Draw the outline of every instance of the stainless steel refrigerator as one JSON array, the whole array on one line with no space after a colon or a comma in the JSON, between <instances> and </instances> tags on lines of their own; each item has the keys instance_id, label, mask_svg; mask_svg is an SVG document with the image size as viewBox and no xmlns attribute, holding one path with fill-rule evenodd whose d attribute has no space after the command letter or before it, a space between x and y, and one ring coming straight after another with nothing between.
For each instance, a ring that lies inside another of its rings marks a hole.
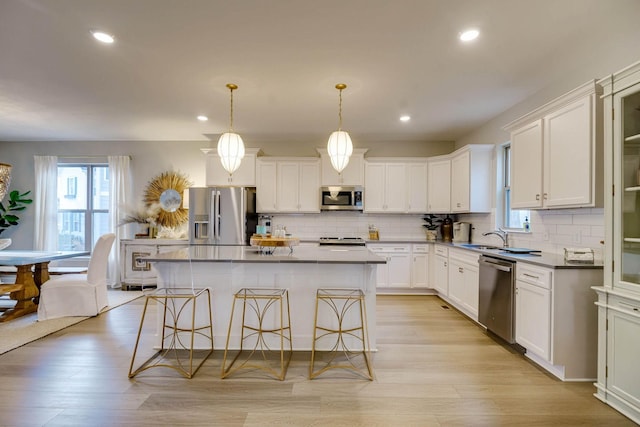
<instances>
[{"instance_id":1,"label":"stainless steel refrigerator","mask_svg":"<svg viewBox=\"0 0 640 427\"><path fill-rule=\"evenodd\" d=\"M258 218L256 212L255 205L256 195L255 188L249 187L191 187L189 191L189 231L191 244L230 245L248 245L251 235L255 232Z\"/></svg>"}]
</instances>

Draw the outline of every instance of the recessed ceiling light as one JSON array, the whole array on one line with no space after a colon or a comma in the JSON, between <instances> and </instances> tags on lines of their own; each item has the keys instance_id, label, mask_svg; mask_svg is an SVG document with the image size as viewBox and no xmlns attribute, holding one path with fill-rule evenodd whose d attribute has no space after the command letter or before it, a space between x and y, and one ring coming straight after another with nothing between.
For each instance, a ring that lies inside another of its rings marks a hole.
<instances>
[{"instance_id":1,"label":"recessed ceiling light","mask_svg":"<svg viewBox=\"0 0 640 427\"><path fill-rule=\"evenodd\" d=\"M115 38L111 35L100 31L93 31L91 32L94 38L99 41L106 44L110 44L114 43Z\"/></svg>"},{"instance_id":2,"label":"recessed ceiling light","mask_svg":"<svg viewBox=\"0 0 640 427\"><path fill-rule=\"evenodd\" d=\"M197 115L197 120L204 122L208 120L208 117L203 115L199 115L198 117Z\"/></svg>"},{"instance_id":3,"label":"recessed ceiling light","mask_svg":"<svg viewBox=\"0 0 640 427\"><path fill-rule=\"evenodd\" d=\"M479 31L475 29L470 29L460 33L459 38L461 41L466 42L474 40L479 36Z\"/></svg>"},{"instance_id":4,"label":"recessed ceiling light","mask_svg":"<svg viewBox=\"0 0 640 427\"><path fill-rule=\"evenodd\" d=\"M400 117L400 121L405 122L410 121L411 117L408 115L404 115Z\"/></svg>"}]
</instances>

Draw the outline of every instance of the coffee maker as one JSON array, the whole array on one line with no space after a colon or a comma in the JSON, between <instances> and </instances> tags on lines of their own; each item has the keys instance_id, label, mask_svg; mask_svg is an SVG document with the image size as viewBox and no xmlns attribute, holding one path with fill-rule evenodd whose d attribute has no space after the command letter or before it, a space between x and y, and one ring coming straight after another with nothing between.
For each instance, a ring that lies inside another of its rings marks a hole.
<instances>
[{"instance_id":1,"label":"coffee maker","mask_svg":"<svg viewBox=\"0 0 640 427\"><path fill-rule=\"evenodd\" d=\"M471 224L466 222L453 222L453 242L462 243L466 243L470 242L471 238Z\"/></svg>"}]
</instances>

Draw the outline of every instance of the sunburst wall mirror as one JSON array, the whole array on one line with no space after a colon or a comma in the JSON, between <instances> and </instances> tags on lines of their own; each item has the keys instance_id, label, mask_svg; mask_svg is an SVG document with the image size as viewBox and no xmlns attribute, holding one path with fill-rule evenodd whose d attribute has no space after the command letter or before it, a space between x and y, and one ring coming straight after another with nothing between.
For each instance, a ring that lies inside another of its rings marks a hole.
<instances>
[{"instance_id":1,"label":"sunburst wall mirror","mask_svg":"<svg viewBox=\"0 0 640 427\"><path fill-rule=\"evenodd\" d=\"M159 205L160 209L157 216L156 223L161 226L174 228L183 224L188 221L188 207L184 207L182 203L182 195L185 189L189 188L192 184L185 174L171 171L162 173L151 180L147 185L144 196L144 202L147 207Z\"/></svg>"}]
</instances>

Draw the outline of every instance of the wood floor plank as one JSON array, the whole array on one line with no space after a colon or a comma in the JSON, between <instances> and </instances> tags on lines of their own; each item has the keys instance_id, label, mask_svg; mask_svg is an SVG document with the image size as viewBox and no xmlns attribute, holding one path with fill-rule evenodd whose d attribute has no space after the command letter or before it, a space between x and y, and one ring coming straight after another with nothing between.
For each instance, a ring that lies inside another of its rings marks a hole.
<instances>
[{"instance_id":1,"label":"wood floor plank","mask_svg":"<svg viewBox=\"0 0 640 427\"><path fill-rule=\"evenodd\" d=\"M331 371L312 381L308 379L309 352L295 352L285 380L279 382L260 372L251 372L220 380L220 370L223 354L218 349L206 362L193 379L185 379L174 371L162 368L148 370L129 380L127 374L143 304L143 299L122 306L0 356L0 426L148 426L169 425L280 426L573 426L630 426L635 424L594 397L592 383L562 383L517 352L486 335L482 329L435 296L380 296L377 303L378 351L373 355L375 381L364 380L344 371ZM147 327L144 333L153 335L153 327Z\"/></svg>"}]
</instances>

